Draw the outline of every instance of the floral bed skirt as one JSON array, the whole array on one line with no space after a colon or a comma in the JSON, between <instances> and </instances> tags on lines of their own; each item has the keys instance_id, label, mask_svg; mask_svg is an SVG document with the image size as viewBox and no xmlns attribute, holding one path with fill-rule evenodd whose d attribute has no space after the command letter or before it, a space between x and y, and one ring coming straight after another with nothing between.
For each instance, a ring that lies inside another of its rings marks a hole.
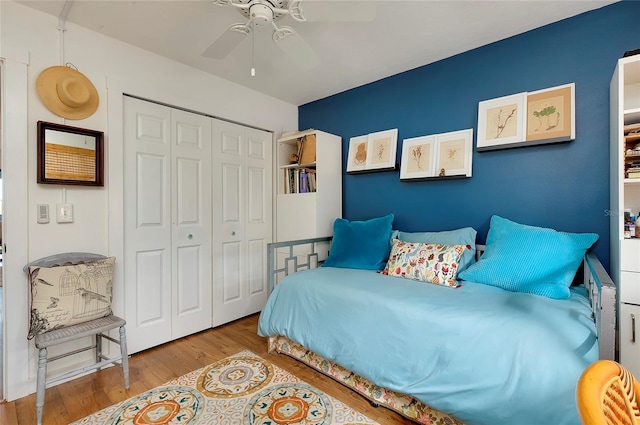
<instances>
[{"instance_id":1,"label":"floral bed skirt","mask_svg":"<svg viewBox=\"0 0 640 425\"><path fill-rule=\"evenodd\" d=\"M398 393L376 385L362 377L282 336L268 337L269 353L275 352L287 355L304 363L357 392L374 403L386 407L419 424L432 425L464 425L463 423L446 414L427 406L421 402L408 395Z\"/></svg>"}]
</instances>

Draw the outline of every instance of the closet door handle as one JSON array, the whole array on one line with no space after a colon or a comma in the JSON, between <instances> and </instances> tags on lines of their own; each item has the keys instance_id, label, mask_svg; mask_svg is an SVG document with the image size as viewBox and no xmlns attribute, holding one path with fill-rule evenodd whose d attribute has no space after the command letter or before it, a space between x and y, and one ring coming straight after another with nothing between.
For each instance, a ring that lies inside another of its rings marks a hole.
<instances>
[{"instance_id":1,"label":"closet door handle","mask_svg":"<svg viewBox=\"0 0 640 425\"><path fill-rule=\"evenodd\" d=\"M636 341L636 332L635 319L635 315L633 314L631 314L631 318L632 334L632 343L635 343Z\"/></svg>"},{"instance_id":2,"label":"closet door handle","mask_svg":"<svg viewBox=\"0 0 640 425\"><path fill-rule=\"evenodd\" d=\"M193 235L192 234L188 234L187 238L189 239L193 239Z\"/></svg>"}]
</instances>

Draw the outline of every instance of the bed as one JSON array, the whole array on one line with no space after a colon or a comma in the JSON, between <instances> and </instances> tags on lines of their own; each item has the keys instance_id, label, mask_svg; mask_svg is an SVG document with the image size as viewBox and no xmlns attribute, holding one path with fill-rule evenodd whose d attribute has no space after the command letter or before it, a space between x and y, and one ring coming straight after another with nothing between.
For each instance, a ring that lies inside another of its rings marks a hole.
<instances>
[{"instance_id":1,"label":"bed","mask_svg":"<svg viewBox=\"0 0 640 425\"><path fill-rule=\"evenodd\" d=\"M367 397L373 403L387 407L416 422L424 424L508 425L576 425L580 423L575 402L575 386L582 371L598 358L615 358L615 286L596 257L587 251L593 242L587 243L576 270L566 272L580 275L580 284L567 285L561 297L554 298L456 278L452 286L390 276L377 270L327 265L337 250L335 238L345 235L334 226L334 239L327 262L322 262L329 238L269 244L271 294L259 320L258 333L268 338L270 351L286 354L303 362ZM486 246L468 248L473 257L465 271L487 271L484 262L497 258L496 241L503 243L498 234L498 219L492 219ZM389 265L400 239L443 237L430 232L406 234L391 232L385 235L388 244L395 241L387 251ZM303 245L307 254L300 255Z\"/></svg>"}]
</instances>

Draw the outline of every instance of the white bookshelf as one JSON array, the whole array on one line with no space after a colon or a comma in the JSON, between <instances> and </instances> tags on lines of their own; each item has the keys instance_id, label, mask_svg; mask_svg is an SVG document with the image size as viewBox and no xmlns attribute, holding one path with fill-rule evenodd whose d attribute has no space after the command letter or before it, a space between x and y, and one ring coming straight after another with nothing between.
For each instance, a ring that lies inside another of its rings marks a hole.
<instances>
[{"instance_id":1,"label":"white bookshelf","mask_svg":"<svg viewBox=\"0 0 640 425\"><path fill-rule=\"evenodd\" d=\"M277 241L284 241L329 236L333 235L333 224L336 218L342 217L342 141L341 137L317 130L309 130L287 135L277 140L277 162L276 237ZM304 193L286 193L285 184L285 170L294 170L297 169L315 169L316 191ZM316 141L316 161L306 164L290 163L290 155L297 152L297 140L308 135L315 135Z\"/></svg>"},{"instance_id":2,"label":"white bookshelf","mask_svg":"<svg viewBox=\"0 0 640 425\"><path fill-rule=\"evenodd\" d=\"M630 210L633 215L640 213L640 178L627 178L629 172L638 167L639 161L634 151L640 139L629 132L630 127L640 123L640 55L619 59L611 82L610 91L611 114L610 191L611 200L609 213L610 219L610 241L611 259L610 274L618 288L619 298L618 320L619 338L619 361L636 376L640 375L640 237L635 237L636 233L625 234L625 212ZM636 225L640 225L640 220L636 220Z\"/></svg>"}]
</instances>

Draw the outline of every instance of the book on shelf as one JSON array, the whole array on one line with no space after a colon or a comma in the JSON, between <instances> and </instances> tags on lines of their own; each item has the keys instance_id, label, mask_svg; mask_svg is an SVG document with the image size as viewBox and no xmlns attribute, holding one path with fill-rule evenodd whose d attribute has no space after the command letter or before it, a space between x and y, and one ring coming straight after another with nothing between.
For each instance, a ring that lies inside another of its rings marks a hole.
<instances>
[{"instance_id":1,"label":"book on shelf","mask_svg":"<svg viewBox=\"0 0 640 425\"><path fill-rule=\"evenodd\" d=\"M316 192L317 185L316 184L316 171L314 170L310 170L308 171L309 181L309 191L312 192Z\"/></svg>"},{"instance_id":2,"label":"book on shelf","mask_svg":"<svg viewBox=\"0 0 640 425\"><path fill-rule=\"evenodd\" d=\"M289 193L296 193L295 186L295 176L294 169L289 169L288 177L289 185Z\"/></svg>"},{"instance_id":3,"label":"book on shelf","mask_svg":"<svg viewBox=\"0 0 640 425\"><path fill-rule=\"evenodd\" d=\"M635 171L637 172L628 172L627 174L627 178L631 179L635 179L640 178L640 171Z\"/></svg>"},{"instance_id":4,"label":"book on shelf","mask_svg":"<svg viewBox=\"0 0 640 425\"><path fill-rule=\"evenodd\" d=\"M305 170L301 170L300 173L300 185L299 190L300 188L300 193L306 193L310 192L309 187L309 175Z\"/></svg>"},{"instance_id":5,"label":"book on shelf","mask_svg":"<svg viewBox=\"0 0 640 425\"><path fill-rule=\"evenodd\" d=\"M283 193L286 194L305 193L316 192L316 170L308 168L282 168L283 178Z\"/></svg>"}]
</instances>

